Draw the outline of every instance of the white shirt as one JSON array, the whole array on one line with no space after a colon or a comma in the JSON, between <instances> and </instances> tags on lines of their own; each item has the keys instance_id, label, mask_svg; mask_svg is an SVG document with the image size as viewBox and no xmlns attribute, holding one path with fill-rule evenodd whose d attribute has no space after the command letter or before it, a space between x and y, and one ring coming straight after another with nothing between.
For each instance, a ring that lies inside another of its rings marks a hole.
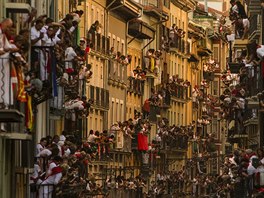
<instances>
[{"instance_id":1,"label":"white shirt","mask_svg":"<svg viewBox=\"0 0 264 198\"><path fill-rule=\"evenodd\" d=\"M40 152L45 149L44 148L39 142L36 146L36 157L40 157Z\"/></svg>"},{"instance_id":2,"label":"white shirt","mask_svg":"<svg viewBox=\"0 0 264 198\"><path fill-rule=\"evenodd\" d=\"M90 134L88 137L88 142L90 143L94 143L95 142L95 138L98 137L93 134Z\"/></svg>"},{"instance_id":3,"label":"white shirt","mask_svg":"<svg viewBox=\"0 0 264 198\"><path fill-rule=\"evenodd\" d=\"M43 39L42 37L43 45L44 46L53 46L59 42L60 40L56 35L52 38L48 37L47 33L46 35L45 33Z\"/></svg>"},{"instance_id":4,"label":"white shirt","mask_svg":"<svg viewBox=\"0 0 264 198\"><path fill-rule=\"evenodd\" d=\"M51 163L50 163L47 173L47 178L41 183L44 184L56 184L54 185L58 184L62 176L62 173L58 173L53 175L51 175L52 173L52 169L58 166L53 162Z\"/></svg>"},{"instance_id":5,"label":"white shirt","mask_svg":"<svg viewBox=\"0 0 264 198\"><path fill-rule=\"evenodd\" d=\"M35 40L35 39L40 37L40 31L38 31L35 27L34 25L31 29L31 40ZM41 39L37 41L33 46L41 46L42 44L42 43Z\"/></svg>"},{"instance_id":6,"label":"white shirt","mask_svg":"<svg viewBox=\"0 0 264 198\"><path fill-rule=\"evenodd\" d=\"M65 51L65 62L66 60L65 67L66 69L71 68L72 68L72 62L70 61L74 60L74 59L77 55L73 48L72 47L68 47Z\"/></svg>"},{"instance_id":7,"label":"white shirt","mask_svg":"<svg viewBox=\"0 0 264 198\"><path fill-rule=\"evenodd\" d=\"M47 157L51 155L53 153L48 149L42 149L44 150L40 151L39 156L42 157Z\"/></svg>"}]
</instances>

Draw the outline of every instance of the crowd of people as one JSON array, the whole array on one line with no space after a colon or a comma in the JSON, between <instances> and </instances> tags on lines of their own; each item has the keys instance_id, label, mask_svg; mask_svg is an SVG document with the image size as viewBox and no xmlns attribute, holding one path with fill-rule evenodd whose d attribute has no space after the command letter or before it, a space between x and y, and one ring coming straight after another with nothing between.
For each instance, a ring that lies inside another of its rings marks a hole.
<instances>
[{"instance_id":1,"label":"crowd of people","mask_svg":"<svg viewBox=\"0 0 264 198\"><path fill-rule=\"evenodd\" d=\"M147 52L146 50L146 55L144 57L144 66L145 70L146 70L151 73L155 73L153 74L158 75L160 72L160 61L162 53L160 50L150 49Z\"/></svg>"},{"instance_id":2,"label":"crowd of people","mask_svg":"<svg viewBox=\"0 0 264 198\"><path fill-rule=\"evenodd\" d=\"M243 39L247 38L249 30L250 24L249 20L248 18L244 7L240 1L241 0L232 0L230 1L231 5L230 11L230 15L229 17L235 27L235 34L236 38L240 38Z\"/></svg>"}]
</instances>

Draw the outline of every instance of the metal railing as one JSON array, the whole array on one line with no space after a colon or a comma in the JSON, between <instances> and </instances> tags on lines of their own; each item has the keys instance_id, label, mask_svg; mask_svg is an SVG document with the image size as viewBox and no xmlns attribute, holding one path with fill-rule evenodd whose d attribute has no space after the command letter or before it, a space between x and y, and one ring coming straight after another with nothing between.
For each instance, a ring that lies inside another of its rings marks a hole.
<instances>
[{"instance_id":1,"label":"metal railing","mask_svg":"<svg viewBox=\"0 0 264 198\"><path fill-rule=\"evenodd\" d=\"M105 55L109 55L110 47L110 40L109 38L98 33L93 33L88 35L88 39L89 37L92 43L92 45L91 49L97 52L101 53Z\"/></svg>"},{"instance_id":2,"label":"metal railing","mask_svg":"<svg viewBox=\"0 0 264 198\"><path fill-rule=\"evenodd\" d=\"M258 14L253 14L255 15L251 15L249 19L250 21L249 34L249 38L255 31L259 30L260 32L260 18Z\"/></svg>"},{"instance_id":3,"label":"metal railing","mask_svg":"<svg viewBox=\"0 0 264 198\"><path fill-rule=\"evenodd\" d=\"M125 67L126 66L116 60L109 60L108 63L109 67L108 68L109 79L120 82L123 82L124 83L126 79Z\"/></svg>"},{"instance_id":4,"label":"metal railing","mask_svg":"<svg viewBox=\"0 0 264 198\"><path fill-rule=\"evenodd\" d=\"M109 90L104 89L99 87L91 86L89 88L89 95L90 99L93 99L94 103L95 106L108 109L109 107Z\"/></svg>"},{"instance_id":5,"label":"metal railing","mask_svg":"<svg viewBox=\"0 0 264 198\"><path fill-rule=\"evenodd\" d=\"M132 78L134 77L129 77L128 80L128 91L130 91L136 93L140 95L143 94L144 90L144 81L140 79Z\"/></svg>"},{"instance_id":6,"label":"metal railing","mask_svg":"<svg viewBox=\"0 0 264 198\"><path fill-rule=\"evenodd\" d=\"M174 84L176 85L172 86L172 89L171 96L175 97L179 99L186 100L188 99L188 94L189 96L190 91L187 90L191 88L180 85Z\"/></svg>"}]
</instances>

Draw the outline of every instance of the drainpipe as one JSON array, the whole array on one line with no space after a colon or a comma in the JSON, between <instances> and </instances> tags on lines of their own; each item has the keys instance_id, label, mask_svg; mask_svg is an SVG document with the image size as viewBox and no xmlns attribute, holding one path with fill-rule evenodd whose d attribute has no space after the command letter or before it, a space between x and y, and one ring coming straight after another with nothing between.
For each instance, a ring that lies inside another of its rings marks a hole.
<instances>
[{"instance_id":1,"label":"drainpipe","mask_svg":"<svg viewBox=\"0 0 264 198\"><path fill-rule=\"evenodd\" d=\"M208 4L207 0L204 0L204 10L207 14L208 12Z\"/></svg>"}]
</instances>

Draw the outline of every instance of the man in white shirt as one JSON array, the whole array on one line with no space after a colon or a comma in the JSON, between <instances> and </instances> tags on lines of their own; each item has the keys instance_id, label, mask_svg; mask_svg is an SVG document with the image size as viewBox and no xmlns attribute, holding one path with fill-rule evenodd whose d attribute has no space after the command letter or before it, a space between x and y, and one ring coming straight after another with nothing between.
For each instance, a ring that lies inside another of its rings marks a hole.
<instances>
[{"instance_id":1,"label":"man in white shirt","mask_svg":"<svg viewBox=\"0 0 264 198\"><path fill-rule=\"evenodd\" d=\"M47 146L47 142L46 138L41 138L40 143L37 144L36 149L36 157L40 157L40 152L45 149L46 144Z\"/></svg>"},{"instance_id":2,"label":"man in white shirt","mask_svg":"<svg viewBox=\"0 0 264 198\"><path fill-rule=\"evenodd\" d=\"M34 46L41 46L42 44L42 39L44 35L45 34L41 32L41 30L44 24L42 20L38 19L35 24L31 29L31 45ZM32 48L34 49L31 52L31 62L33 66L34 69L36 69L39 63L41 52L41 50L40 49L36 49ZM42 78L41 80L43 80Z\"/></svg>"},{"instance_id":3,"label":"man in white shirt","mask_svg":"<svg viewBox=\"0 0 264 198\"><path fill-rule=\"evenodd\" d=\"M53 160L49 165L48 169L46 173L46 178L42 181L43 180L39 180L40 187L39 192L39 198L52 198L52 193L54 189L53 185L57 185L61 179L62 177L62 168L59 166L62 162L63 161L61 157L57 156L55 156Z\"/></svg>"}]
</instances>

